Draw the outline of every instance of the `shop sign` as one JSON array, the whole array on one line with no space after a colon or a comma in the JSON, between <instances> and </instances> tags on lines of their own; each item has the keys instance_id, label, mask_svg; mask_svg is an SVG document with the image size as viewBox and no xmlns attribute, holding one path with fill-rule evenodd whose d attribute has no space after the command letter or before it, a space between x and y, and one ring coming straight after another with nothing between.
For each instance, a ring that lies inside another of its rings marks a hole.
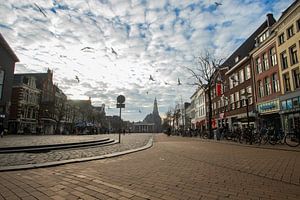
<instances>
[{"instance_id":1,"label":"shop sign","mask_svg":"<svg viewBox=\"0 0 300 200\"><path fill-rule=\"evenodd\" d=\"M274 100L276 101L265 102L267 103L262 103L257 105L259 113L263 113L270 112L274 111L279 110L279 100Z\"/></svg>"}]
</instances>

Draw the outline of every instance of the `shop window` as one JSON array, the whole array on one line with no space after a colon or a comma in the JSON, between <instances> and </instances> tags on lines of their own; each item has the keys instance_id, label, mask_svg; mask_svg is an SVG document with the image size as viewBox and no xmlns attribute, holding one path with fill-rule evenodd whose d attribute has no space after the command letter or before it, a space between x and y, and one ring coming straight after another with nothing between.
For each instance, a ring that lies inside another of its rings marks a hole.
<instances>
[{"instance_id":1,"label":"shop window","mask_svg":"<svg viewBox=\"0 0 300 200\"><path fill-rule=\"evenodd\" d=\"M286 51L283 51L280 55L280 56L282 67L283 70L288 68L288 60Z\"/></svg>"},{"instance_id":2,"label":"shop window","mask_svg":"<svg viewBox=\"0 0 300 200\"><path fill-rule=\"evenodd\" d=\"M269 52L271 60L271 66L273 66L277 65L277 59L275 47L272 47Z\"/></svg>"},{"instance_id":3,"label":"shop window","mask_svg":"<svg viewBox=\"0 0 300 200\"><path fill-rule=\"evenodd\" d=\"M2 93L4 86L4 71L2 70L0 70L0 101L2 98L2 96L3 94L2 95L3 91Z\"/></svg>"},{"instance_id":4,"label":"shop window","mask_svg":"<svg viewBox=\"0 0 300 200\"><path fill-rule=\"evenodd\" d=\"M300 88L300 73L299 69L296 69L292 71L293 76L294 88L296 89Z\"/></svg>"},{"instance_id":5,"label":"shop window","mask_svg":"<svg viewBox=\"0 0 300 200\"><path fill-rule=\"evenodd\" d=\"M292 101L293 100L289 99L286 101L287 107L287 109L292 109L293 107Z\"/></svg>"},{"instance_id":6,"label":"shop window","mask_svg":"<svg viewBox=\"0 0 300 200\"><path fill-rule=\"evenodd\" d=\"M292 103L293 101L292 105L293 103L293 108L298 108L299 106L298 98L293 98Z\"/></svg>"},{"instance_id":7,"label":"shop window","mask_svg":"<svg viewBox=\"0 0 300 200\"><path fill-rule=\"evenodd\" d=\"M298 62L297 50L296 45L293 45L293 46L289 48L290 54L290 59L291 65L297 64Z\"/></svg>"},{"instance_id":8,"label":"shop window","mask_svg":"<svg viewBox=\"0 0 300 200\"><path fill-rule=\"evenodd\" d=\"M287 108L286 101L282 101L281 104L281 106L282 110L286 110Z\"/></svg>"}]
</instances>

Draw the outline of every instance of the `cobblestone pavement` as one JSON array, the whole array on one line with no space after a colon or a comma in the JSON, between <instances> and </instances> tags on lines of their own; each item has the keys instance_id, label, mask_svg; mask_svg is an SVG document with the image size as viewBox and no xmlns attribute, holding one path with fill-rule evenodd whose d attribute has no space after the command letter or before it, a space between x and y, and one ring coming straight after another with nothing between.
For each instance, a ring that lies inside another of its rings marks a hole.
<instances>
[{"instance_id":1,"label":"cobblestone pavement","mask_svg":"<svg viewBox=\"0 0 300 200\"><path fill-rule=\"evenodd\" d=\"M227 144L203 142L199 140L177 137L169 137L162 135L156 135L153 147L147 150L115 158L65 165L56 167L0 173L0 199L106 199L139 200L145 199L166 200L177 199L181 200L206 199L239 199L243 200L254 199L290 199L299 200L300 194L299 176L300 172L300 152L293 152L252 148Z\"/></svg>"},{"instance_id":2,"label":"cobblestone pavement","mask_svg":"<svg viewBox=\"0 0 300 200\"><path fill-rule=\"evenodd\" d=\"M152 134L127 134L121 136L122 144L116 144L100 147L95 146L77 149L53 150L53 151L42 153L16 153L0 154L0 168L6 166L12 166L30 164L42 163L73 159L80 158L84 158L97 156L138 148L144 146L149 140ZM85 141L89 141L95 139L105 138L109 137L118 141L118 134L112 134L108 135L76 136L36 136L36 138L32 136L22 137L16 137L15 141L12 139L15 137L8 137L4 139L8 140L13 142L9 144L7 141L3 141L3 144L10 145L28 145L34 143L35 145L40 144L66 143L70 142Z\"/></svg>"},{"instance_id":3,"label":"cobblestone pavement","mask_svg":"<svg viewBox=\"0 0 300 200\"><path fill-rule=\"evenodd\" d=\"M35 145L59 144L65 143L80 142L90 141L102 139L102 138L115 137L115 134L105 134L101 135L6 135L5 137L1 138L0 139L0 147L22 146Z\"/></svg>"}]
</instances>

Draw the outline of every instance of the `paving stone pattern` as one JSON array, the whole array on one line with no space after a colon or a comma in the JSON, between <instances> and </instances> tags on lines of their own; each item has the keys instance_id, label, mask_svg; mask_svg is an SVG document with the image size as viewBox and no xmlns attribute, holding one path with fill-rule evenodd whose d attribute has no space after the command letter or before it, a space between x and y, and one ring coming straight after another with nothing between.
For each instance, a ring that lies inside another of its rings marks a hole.
<instances>
[{"instance_id":1,"label":"paving stone pattern","mask_svg":"<svg viewBox=\"0 0 300 200\"><path fill-rule=\"evenodd\" d=\"M127 134L121 136L122 144L116 144L100 147L89 147L77 149L53 150L53 151L42 153L16 153L0 154L0 167L21 165L30 164L42 163L73 159L80 158L84 158L97 156L138 148L144 146L149 140L152 134ZM94 139L98 139L106 137L112 138L118 141L118 134L109 134L111 135L85 136L37 136L36 138L31 136L20 138L22 137L18 137L14 144L13 143L3 142L4 144L12 146L13 145L28 145L34 143L35 145L40 144L54 144L65 142L89 141ZM13 137L9 138L8 136L7 140L12 141Z\"/></svg>"},{"instance_id":2,"label":"paving stone pattern","mask_svg":"<svg viewBox=\"0 0 300 200\"><path fill-rule=\"evenodd\" d=\"M66 165L48 168L44 168L21 171L5 172L0 173L0 199L100 199L141 200L145 199L162 200L170 200L217 199L221 200L225 199L258 200L262 199L277 200L285 199L298 200L300 195L299 174L299 152L294 152L249 148L241 146L204 142L196 140L178 137L169 137L159 134L155 139L154 146L147 150L114 158ZM284 176L288 175L288 179L275 177L278 173Z\"/></svg>"},{"instance_id":3,"label":"paving stone pattern","mask_svg":"<svg viewBox=\"0 0 300 200\"><path fill-rule=\"evenodd\" d=\"M11 147L20 146L37 145L58 144L68 143L77 142L81 142L99 140L103 138L114 137L115 137L115 134L109 134L111 135L104 134L102 135L7 135L3 138L0 138L0 147Z\"/></svg>"}]
</instances>

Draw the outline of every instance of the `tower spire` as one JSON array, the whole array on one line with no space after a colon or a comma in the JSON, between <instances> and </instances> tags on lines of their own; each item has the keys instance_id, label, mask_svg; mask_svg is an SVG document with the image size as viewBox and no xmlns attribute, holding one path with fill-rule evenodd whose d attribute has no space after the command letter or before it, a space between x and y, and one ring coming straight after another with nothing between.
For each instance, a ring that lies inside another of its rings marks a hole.
<instances>
[{"instance_id":1,"label":"tower spire","mask_svg":"<svg viewBox=\"0 0 300 200\"><path fill-rule=\"evenodd\" d=\"M153 113L151 114L155 115L159 115L157 103L156 96L154 102Z\"/></svg>"}]
</instances>

